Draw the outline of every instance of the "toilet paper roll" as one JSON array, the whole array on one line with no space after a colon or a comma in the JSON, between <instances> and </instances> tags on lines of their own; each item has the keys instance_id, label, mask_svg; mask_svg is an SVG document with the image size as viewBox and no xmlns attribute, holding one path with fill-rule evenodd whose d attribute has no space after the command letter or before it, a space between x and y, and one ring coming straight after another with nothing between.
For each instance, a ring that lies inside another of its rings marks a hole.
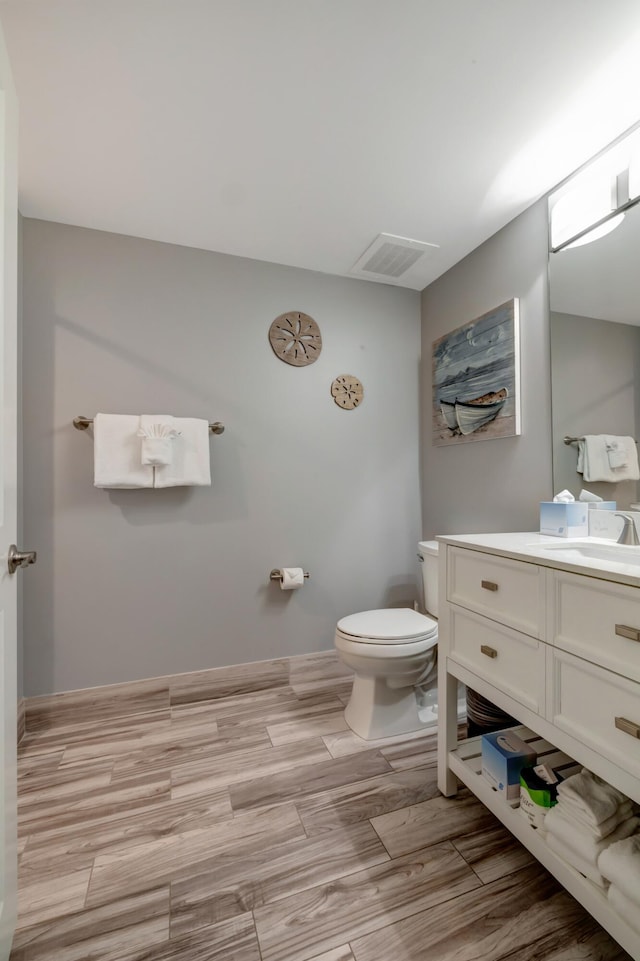
<instances>
[{"instance_id":1,"label":"toilet paper roll","mask_svg":"<svg viewBox=\"0 0 640 961\"><path fill-rule=\"evenodd\" d=\"M304 573L302 568L298 567L293 567L289 568L282 568L280 571L282 578L280 582L280 586L282 591L296 590L304 584Z\"/></svg>"}]
</instances>

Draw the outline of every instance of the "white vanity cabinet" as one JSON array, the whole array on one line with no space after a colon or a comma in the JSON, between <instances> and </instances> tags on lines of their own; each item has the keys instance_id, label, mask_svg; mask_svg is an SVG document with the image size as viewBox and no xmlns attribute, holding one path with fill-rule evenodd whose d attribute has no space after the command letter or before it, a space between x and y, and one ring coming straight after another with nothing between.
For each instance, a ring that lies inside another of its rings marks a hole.
<instances>
[{"instance_id":1,"label":"white vanity cabinet","mask_svg":"<svg viewBox=\"0 0 640 961\"><path fill-rule=\"evenodd\" d=\"M610 907L604 892L556 855L542 833L533 828L518 811L516 802L508 803L481 775L481 738L457 741L457 684L461 681L502 708L526 726L522 733L543 753L559 749L640 803L640 563L620 561L577 557L554 538L528 533L440 537L439 657L439 788L445 796L455 794L459 780L466 784L631 955L640 961L640 938Z\"/></svg>"}]
</instances>

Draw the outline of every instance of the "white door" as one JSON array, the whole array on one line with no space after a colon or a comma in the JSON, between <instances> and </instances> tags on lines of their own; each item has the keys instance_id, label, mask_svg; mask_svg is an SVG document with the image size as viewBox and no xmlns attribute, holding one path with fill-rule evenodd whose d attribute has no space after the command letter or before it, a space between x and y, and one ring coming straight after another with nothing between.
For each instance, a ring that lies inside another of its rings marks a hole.
<instances>
[{"instance_id":1,"label":"white door","mask_svg":"<svg viewBox=\"0 0 640 961\"><path fill-rule=\"evenodd\" d=\"M21 574L10 574L7 566L8 547L16 542L17 520L17 175L17 111L15 94L3 40L0 35L0 961L8 960L16 918L16 783L17 599L16 580Z\"/></svg>"}]
</instances>

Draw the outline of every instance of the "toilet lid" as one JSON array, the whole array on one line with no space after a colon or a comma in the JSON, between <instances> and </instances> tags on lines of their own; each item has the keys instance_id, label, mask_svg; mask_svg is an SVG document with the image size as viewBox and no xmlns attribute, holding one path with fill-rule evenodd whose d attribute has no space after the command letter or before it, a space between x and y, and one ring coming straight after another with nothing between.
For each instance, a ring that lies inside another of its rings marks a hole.
<instances>
[{"instance_id":1,"label":"toilet lid","mask_svg":"<svg viewBox=\"0 0 640 961\"><path fill-rule=\"evenodd\" d=\"M355 613L342 618L337 625L338 630L343 634L375 643L403 642L411 639L424 638L437 634L437 621L410 608L392 608Z\"/></svg>"}]
</instances>

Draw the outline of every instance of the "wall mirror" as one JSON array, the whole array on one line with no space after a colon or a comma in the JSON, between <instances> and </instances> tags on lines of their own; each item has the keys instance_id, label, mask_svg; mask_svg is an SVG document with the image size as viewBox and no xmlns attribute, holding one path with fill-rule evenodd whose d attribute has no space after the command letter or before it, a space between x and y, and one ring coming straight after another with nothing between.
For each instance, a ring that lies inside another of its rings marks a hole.
<instances>
[{"instance_id":1,"label":"wall mirror","mask_svg":"<svg viewBox=\"0 0 640 961\"><path fill-rule=\"evenodd\" d=\"M564 436L579 437L590 434L628 435L640 441L640 202L625 208L624 218L614 230L599 239L581 246L567 247L549 255L553 470L554 492L567 488L577 497L583 486L607 500L615 500L622 510L640 501L640 487L637 482L629 480L615 484L588 482L576 471L578 449L576 444L565 444Z\"/></svg>"}]
</instances>

